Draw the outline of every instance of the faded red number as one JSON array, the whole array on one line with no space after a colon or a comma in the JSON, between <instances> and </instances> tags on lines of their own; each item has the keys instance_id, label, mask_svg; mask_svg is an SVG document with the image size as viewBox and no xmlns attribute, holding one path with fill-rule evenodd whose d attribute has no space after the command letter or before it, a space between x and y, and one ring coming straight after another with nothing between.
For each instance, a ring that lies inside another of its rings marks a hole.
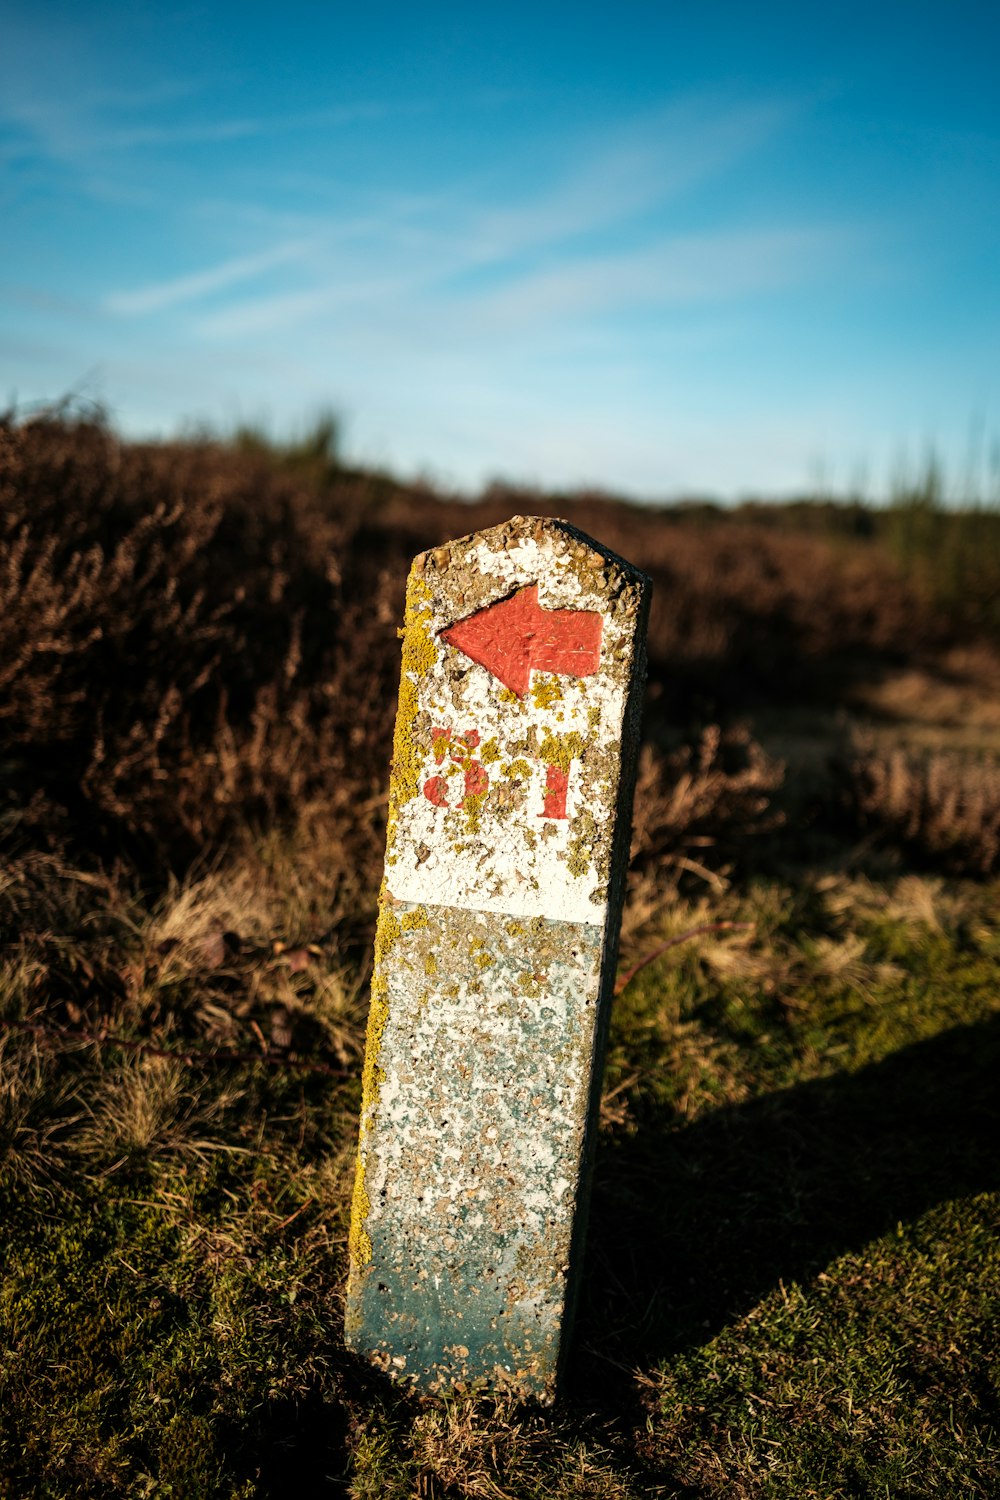
<instances>
[{"instance_id":1,"label":"faded red number","mask_svg":"<svg viewBox=\"0 0 1000 1500\"><path fill-rule=\"evenodd\" d=\"M456 736L450 728L433 727L431 734L435 765L441 766L447 757L463 771L463 795L458 807L464 807L466 798L482 796L489 788L489 776L483 764L472 756L481 743L478 730L470 730ZM569 772L551 763L546 769L546 783L543 794L543 809L536 815L548 820L566 820ZM428 777L422 788L423 796L435 806L442 808L450 806L448 794L450 777L443 775Z\"/></svg>"},{"instance_id":2,"label":"faded red number","mask_svg":"<svg viewBox=\"0 0 1000 1500\"><path fill-rule=\"evenodd\" d=\"M438 807L444 807L448 805L447 798L447 783L445 777L435 776L430 778L424 783L423 794L432 804Z\"/></svg>"},{"instance_id":3,"label":"faded red number","mask_svg":"<svg viewBox=\"0 0 1000 1500\"><path fill-rule=\"evenodd\" d=\"M544 808L537 816L552 820L567 819L567 798L569 779L568 772L555 765L548 765L547 770L546 786L544 792Z\"/></svg>"},{"instance_id":4,"label":"faded red number","mask_svg":"<svg viewBox=\"0 0 1000 1500\"><path fill-rule=\"evenodd\" d=\"M482 763L472 758L472 752L480 745L480 736L477 730L466 731L455 737L451 729L434 727L431 732L435 763L441 766L447 753L450 760L463 770L463 797L457 806L464 807L466 798L483 795L489 784L489 777ZM423 795L436 807L446 807L450 805L448 799L448 778L444 776L432 776L423 784Z\"/></svg>"}]
</instances>

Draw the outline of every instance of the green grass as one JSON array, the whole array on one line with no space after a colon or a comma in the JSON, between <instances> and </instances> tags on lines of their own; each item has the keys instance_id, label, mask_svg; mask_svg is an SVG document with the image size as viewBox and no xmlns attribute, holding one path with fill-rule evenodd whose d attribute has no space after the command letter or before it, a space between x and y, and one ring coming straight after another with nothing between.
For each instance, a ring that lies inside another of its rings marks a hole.
<instances>
[{"instance_id":1,"label":"green grass","mask_svg":"<svg viewBox=\"0 0 1000 1500\"><path fill-rule=\"evenodd\" d=\"M752 923L751 929L701 934L643 969L617 1001L582 1297L564 1401L551 1412L485 1399L421 1400L387 1387L345 1354L340 1329L364 991L357 959L330 939L302 948L331 925L297 846L273 841L150 908L123 880L101 884L50 862L8 869L4 935L0 1200L4 1286L0 1306L0 1495L185 1497L347 1494L356 1497L842 1497L994 1496L1000 1487L998 1064L1000 1060L998 885L817 876L765 880L691 901L673 895L628 938L622 966L688 929L716 919ZM15 1025L44 1014L48 1022L191 1053L204 1046L283 1053L289 1066L189 1064L72 1035L54 1041ZM290 1067L305 1055L326 1062L326 1075Z\"/></svg>"},{"instance_id":2,"label":"green grass","mask_svg":"<svg viewBox=\"0 0 1000 1500\"><path fill-rule=\"evenodd\" d=\"M735 912L758 920L757 935L740 955L732 938L715 955L690 951L630 993L620 1014L611 1067L620 1073L637 1064L627 1039L644 1031L648 1040L630 1120L608 1141L599 1173L588 1330L596 1363L637 1365L647 1397L649 1471L673 1493L786 1496L988 1495L996 1492L1000 1380L997 1339L1000 1177L994 1146L1000 1031L996 993L995 892L909 880L886 889L863 882L809 883L794 893L761 886Z\"/></svg>"},{"instance_id":3,"label":"green grass","mask_svg":"<svg viewBox=\"0 0 1000 1500\"><path fill-rule=\"evenodd\" d=\"M473 505L343 465L332 420L286 445L243 432L226 444L134 445L73 416L0 421L5 566L0 595L0 1497L82 1497L482 1497L987 1497L1000 1493L998 1382L998 843L1000 515L993 495L953 508L933 466L886 508L808 504L653 508L495 488ZM622 972L674 937L724 921L644 966L616 1003L579 1314L563 1401L551 1411L465 1396L426 1402L393 1388L345 1353L341 1333L351 1183L403 581L413 553L518 511L563 514L655 576L646 731Z\"/></svg>"}]
</instances>

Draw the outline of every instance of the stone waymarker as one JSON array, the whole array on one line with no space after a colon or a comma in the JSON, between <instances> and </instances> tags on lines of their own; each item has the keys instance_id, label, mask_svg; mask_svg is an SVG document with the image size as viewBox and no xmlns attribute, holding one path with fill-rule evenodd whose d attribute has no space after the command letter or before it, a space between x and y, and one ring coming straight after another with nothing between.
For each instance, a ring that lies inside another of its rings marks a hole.
<instances>
[{"instance_id":1,"label":"stone waymarker","mask_svg":"<svg viewBox=\"0 0 1000 1500\"><path fill-rule=\"evenodd\" d=\"M561 520L519 518L416 557L409 578L399 706L394 739L385 872L379 911L351 1236L346 1326L348 1343L391 1373L432 1391L476 1383L551 1400L566 1339L578 1266L626 868L645 661L644 642L650 585L646 576Z\"/></svg>"}]
</instances>

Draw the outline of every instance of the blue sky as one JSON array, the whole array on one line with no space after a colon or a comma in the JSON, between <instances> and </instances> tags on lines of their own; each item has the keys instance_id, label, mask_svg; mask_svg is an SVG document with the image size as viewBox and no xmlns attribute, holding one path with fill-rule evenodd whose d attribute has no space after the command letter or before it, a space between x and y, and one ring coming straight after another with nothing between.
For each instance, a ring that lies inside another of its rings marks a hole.
<instances>
[{"instance_id":1,"label":"blue sky","mask_svg":"<svg viewBox=\"0 0 1000 1500\"><path fill-rule=\"evenodd\" d=\"M783 493L821 484L877 491L934 447L957 483L972 469L983 487L1000 433L1000 13L998 5L461 5L3 4L0 23L0 398L27 404L76 392L102 400L125 433L170 435L189 425L256 422L285 435L329 407L342 414L349 456L472 489L494 477L556 485L595 484L640 495Z\"/></svg>"}]
</instances>

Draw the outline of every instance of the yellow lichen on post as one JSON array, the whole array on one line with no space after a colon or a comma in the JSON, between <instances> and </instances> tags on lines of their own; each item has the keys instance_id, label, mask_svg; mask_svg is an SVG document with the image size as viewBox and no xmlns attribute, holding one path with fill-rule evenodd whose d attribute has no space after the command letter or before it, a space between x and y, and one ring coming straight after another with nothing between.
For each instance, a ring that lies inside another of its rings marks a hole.
<instances>
[{"instance_id":1,"label":"yellow lichen on post","mask_svg":"<svg viewBox=\"0 0 1000 1500\"><path fill-rule=\"evenodd\" d=\"M466 793L462 803L462 809L466 816L465 831L470 834L478 831L480 823L480 813L486 798L486 791Z\"/></svg>"},{"instance_id":2,"label":"yellow lichen on post","mask_svg":"<svg viewBox=\"0 0 1000 1500\"><path fill-rule=\"evenodd\" d=\"M429 917L427 911L422 907L418 907L403 914L399 921L399 931L405 932L427 927L429 923Z\"/></svg>"},{"instance_id":3,"label":"yellow lichen on post","mask_svg":"<svg viewBox=\"0 0 1000 1500\"><path fill-rule=\"evenodd\" d=\"M542 737L538 752L541 760L547 765L554 766L567 773L572 762L582 758L586 742L582 734L577 731L570 731L565 733L547 732Z\"/></svg>"},{"instance_id":4,"label":"yellow lichen on post","mask_svg":"<svg viewBox=\"0 0 1000 1500\"><path fill-rule=\"evenodd\" d=\"M563 698L563 690L557 677L541 673L533 682L531 688L531 694L536 707L542 709L550 708Z\"/></svg>"},{"instance_id":5,"label":"yellow lichen on post","mask_svg":"<svg viewBox=\"0 0 1000 1500\"><path fill-rule=\"evenodd\" d=\"M381 893L365 1063L359 1155L349 1245L347 1342L391 1375L431 1392L476 1385L552 1400L580 1261L578 1224L585 1207L595 1070L599 1070L628 844L628 786L620 764L634 765L646 589L642 575L560 521L517 517L507 524L425 553L415 561L408 584L399 705L394 734L385 879ZM625 585L635 588L627 610L617 607Z\"/></svg>"},{"instance_id":6,"label":"yellow lichen on post","mask_svg":"<svg viewBox=\"0 0 1000 1500\"><path fill-rule=\"evenodd\" d=\"M394 731L387 834L387 846L391 851L400 808L418 793L422 756L413 738L413 728L419 709L419 682L436 662L437 648L430 628L432 621L431 592L425 580L414 570L408 581L402 652L402 665L397 716Z\"/></svg>"},{"instance_id":7,"label":"yellow lichen on post","mask_svg":"<svg viewBox=\"0 0 1000 1500\"><path fill-rule=\"evenodd\" d=\"M429 917L421 906L398 917L382 897L376 929L375 955L362 1082L362 1098L359 1148L353 1200L349 1249L352 1263L361 1267L371 1260L371 1243L363 1224L371 1210L365 1183L365 1136L371 1127L383 1074L379 1062L382 1040L389 1017L388 985L385 972L391 950L401 933L428 926Z\"/></svg>"},{"instance_id":8,"label":"yellow lichen on post","mask_svg":"<svg viewBox=\"0 0 1000 1500\"><path fill-rule=\"evenodd\" d=\"M372 1245L370 1237L365 1226L370 1210L370 1202L365 1183L365 1167L363 1153L359 1150L356 1167L348 1241L349 1260L352 1269L361 1270L372 1262Z\"/></svg>"}]
</instances>

